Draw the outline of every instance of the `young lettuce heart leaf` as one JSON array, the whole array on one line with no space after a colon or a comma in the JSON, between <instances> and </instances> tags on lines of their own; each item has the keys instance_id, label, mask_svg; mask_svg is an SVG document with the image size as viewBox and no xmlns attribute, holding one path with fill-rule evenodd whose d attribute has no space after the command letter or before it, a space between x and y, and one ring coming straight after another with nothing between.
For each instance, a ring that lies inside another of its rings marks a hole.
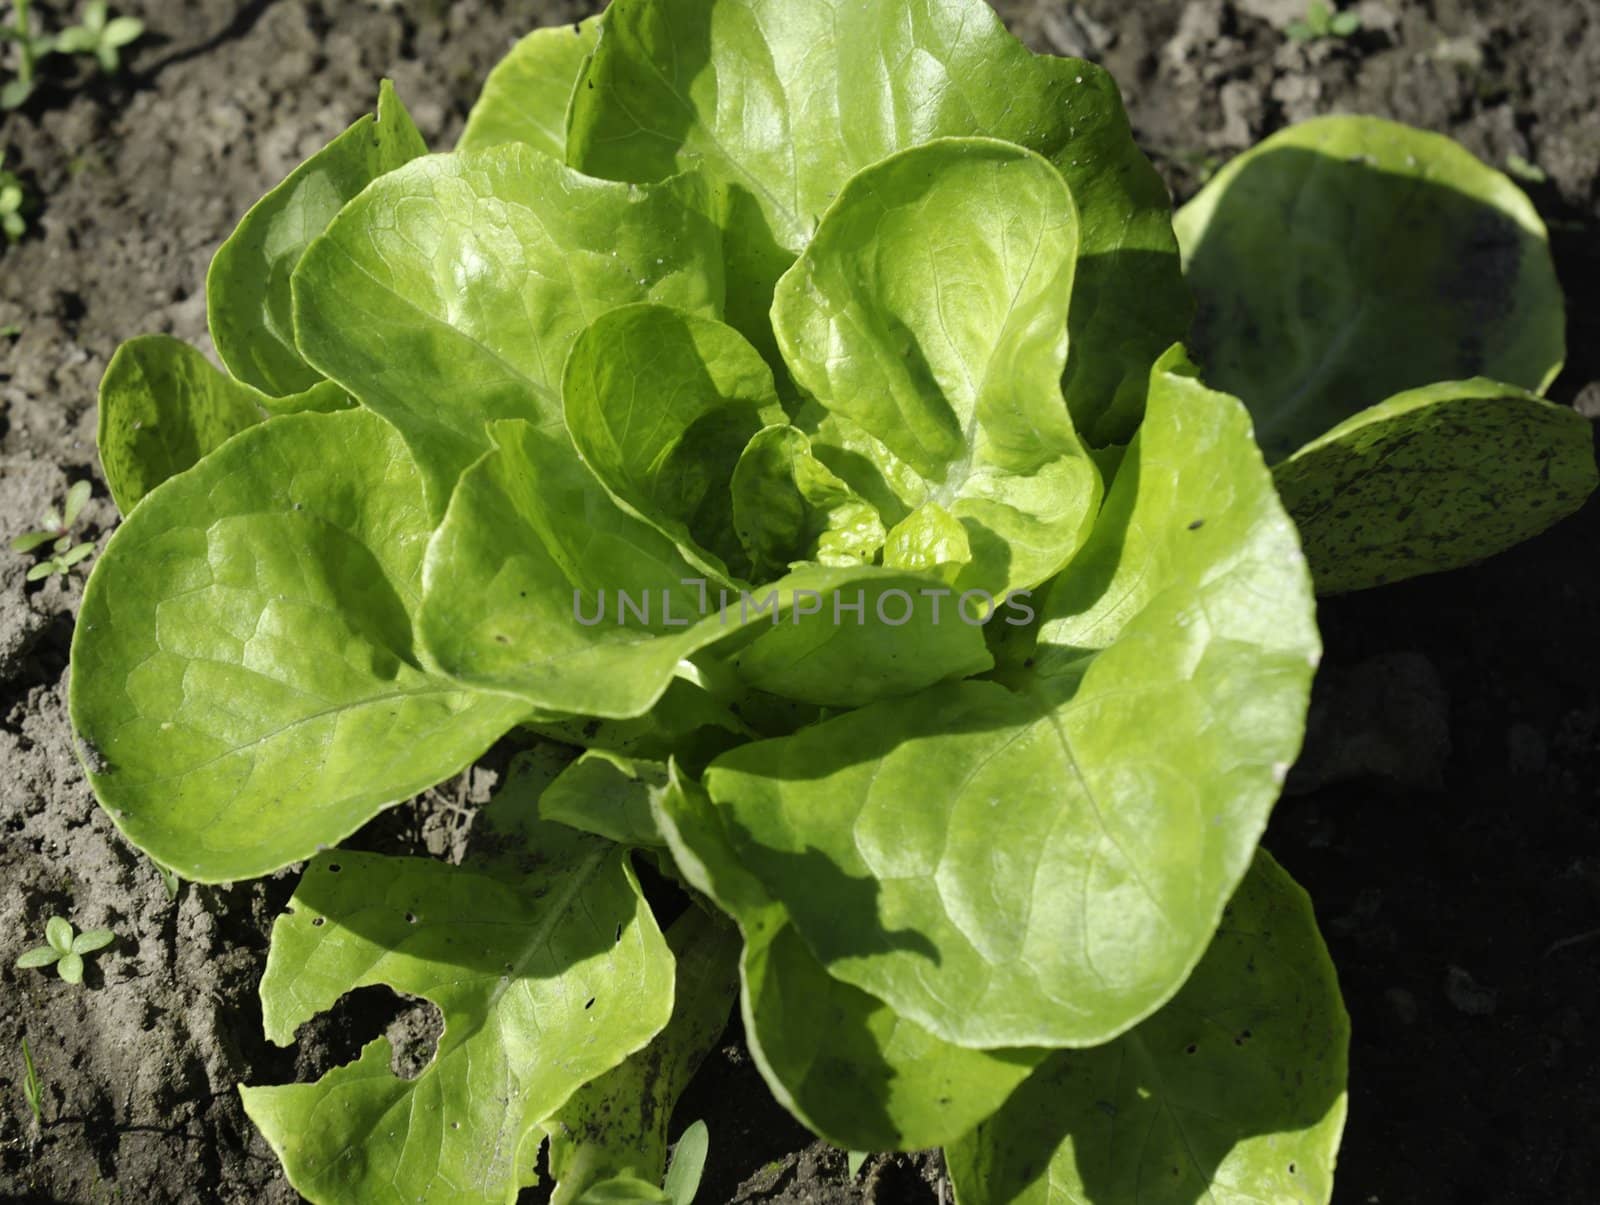
<instances>
[{"instance_id":1,"label":"young lettuce heart leaf","mask_svg":"<svg viewBox=\"0 0 1600 1205\"><path fill-rule=\"evenodd\" d=\"M118 509L126 516L140 499L163 481L193 466L233 435L264 420L269 414L344 409L351 403L340 387L323 380L302 394L274 398L218 370L199 350L165 335L148 335L124 342L113 356L100 385L97 442L104 476Z\"/></svg>"},{"instance_id":2,"label":"young lettuce heart leaf","mask_svg":"<svg viewBox=\"0 0 1600 1205\"><path fill-rule=\"evenodd\" d=\"M1579 509L1598 484L1590 422L1570 408L1548 402L1515 387L1481 378L1408 390L1364 410L1302 447L1273 470L1280 493L1296 523L1321 594L1365 588L1421 574L1455 568L1517 545Z\"/></svg>"},{"instance_id":3,"label":"young lettuce heart leaf","mask_svg":"<svg viewBox=\"0 0 1600 1205\"><path fill-rule=\"evenodd\" d=\"M874 567L806 568L752 592L713 595L702 576L656 528L619 508L565 439L515 421L490 427L497 448L464 474L428 552L422 626L429 653L457 680L488 690L517 694L533 707L576 715L615 718L639 717L656 705L684 660L724 640L747 685L792 699L849 706L989 668L981 629L972 625L919 623L894 642L864 620L892 590L912 597L936 580ZM834 603L855 607L854 622L830 623Z\"/></svg>"},{"instance_id":4,"label":"young lettuce heart leaf","mask_svg":"<svg viewBox=\"0 0 1600 1205\"><path fill-rule=\"evenodd\" d=\"M741 1005L746 1040L757 1065L776 1098L809 1128L836 1146L858 1150L913 1150L941 1144L965 1133L995 1110L1049 1052L1042 1050L972 1051L944 1042L866 993L828 975L799 938L786 911L741 864L716 809L698 785L673 767L667 789L651 796L658 825L681 875L738 921L745 942L741 962Z\"/></svg>"},{"instance_id":5,"label":"young lettuce heart leaf","mask_svg":"<svg viewBox=\"0 0 1600 1205\"><path fill-rule=\"evenodd\" d=\"M563 422L559 392L563 365L578 333L604 311L633 302L656 301L710 317L720 315L723 295L720 234L708 215L704 186L690 176L639 187L586 178L522 144L507 144L476 153L427 157L385 177L345 208L307 252L293 275L297 343L309 362L399 429L427 476L431 511L440 518L459 474L491 446L484 425L499 419L521 419L559 434Z\"/></svg>"},{"instance_id":6,"label":"young lettuce heart leaf","mask_svg":"<svg viewBox=\"0 0 1600 1205\"><path fill-rule=\"evenodd\" d=\"M86 588L72 649L71 713L91 785L116 825L140 848L191 881L216 882L263 875L336 843L383 808L427 788L467 765L529 710L520 700L468 691L442 676L421 657L415 633L425 546L432 532L420 475L395 429L368 411L289 415L247 429L148 495L113 535Z\"/></svg>"},{"instance_id":7,"label":"young lettuce heart leaf","mask_svg":"<svg viewBox=\"0 0 1600 1205\"><path fill-rule=\"evenodd\" d=\"M620 504L674 541L682 554L716 585L731 585L730 565L739 578L749 577L747 561L736 533L730 482L745 447L767 425L786 421L769 365L736 330L714 320L655 305L633 305L612 310L598 318L575 340L563 373L561 392L567 431L583 461Z\"/></svg>"},{"instance_id":8,"label":"young lettuce heart leaf","mask_svg":"<svg viewBox=\"0 0 1600 1205\"><path fill-rule=\"evenodd\" d=\"M1073 299L1072 338L1085 353L1067 365L1066 395L1079 425L1094 442L1125 441L1137 423L1150 364L1187 327L1190 311L1177 264L1166 188L1133 143L1115 86L1101 69L1083 61L1033 55L1011 36L984 0L836 0L798 5L787 0L619 0L606 11L601 39L571 101L567 161L591 175L646 183L693 166L720 186L728 253L728 320L767 353L774 348L766 320L774 286L812 238L819 218L852 175L895 153L941 137L987 136L1027 147L1048 158L1068 181L1083 213L1078 287Z\"/></svg>"},{"instance_id":9,"label":"young lettuce heart leaf","mask_svg":"<svg viewBox=\"0 0 1600 1205\"><path fill-rule=\"evenodd\" d=\"M567 115L572 92L598 40L601 16L593 16L579 22L537 29L521 39L490 73L472 109L456 147L458 151L480 150L510 142L523 142L558 160L565 160Z\"/></svg>"},{"instance_id":10,"label":"young lettuce heart leaf","mask_svg":"<svg viewBox=\"0 0 1600 1205\"><path fill-rule=\"evenodd\" d=\"M356 988L380 983L433 1002L444 1015L444 1029L431 1062L414 1080L392 1074L389 1042L380 1036L356 1060L313 1083L242 1089L246 1111L267 1137L295 1188L318 1205L430 1202L510 1203L531 1182L541 1127L581 1089L642 1048L668 1024L674 1007L674 961L620 847L554 826L539 826L526 853L539 867L523 884L425 859L337 851L311 862L285 916L277 920L261 991L267 1035L286 1046L297 1027Z\"/></svg>"},{"instance_id":11,"label":"young lettuce heart leaf","mask_svg":"<svg viewBox=\"0 0 1600 1205\"><path fill-rule=\"evenodd\" d=\"M1593 450L1587 423L1562 418L1536 397L1558 373L1564 355L1562 299L1540 218L1520 188L1447 138L1372 118L1332 116L1289 128L1231 162L1176 217L1189 282L1201 304L1195 344L1210 383L1243 397L1256 417L1257 433L1303 526L1319 589L1331 593L1456 567L1501 551L1574 511L1593 487ZM1287 223L1261 223L1262 212L1284 213Z\"/></svg>"},{"instance_id":12,"label":"young lettuce heart leaf","mask_svg":"<svg viewBox=\"0 0 1600 1205\"><path fill-rule=\"evenodd\" d=\"M988 139L946 139L896 155L852 178L824 217L810 245L778 285L772 312L776 336L795 381L825 409L872 436L921 479L915 495L901 499L914 529L939 531L917 518L918 507L936 507L964 526L971 559L957 572L955 587L1000 595L1032 588L1059 571L1087 536L1099 500L1100 476L1076 435L1060 394L1079 229L1077 211L1061 175L1031 151ZM888 551L901 548L891 531Z\"/></svg>"},{"instance_id":13,"label":"young lettuce heart leaf","mask_svg":"<svg viewBox=\"0 0 1600 1205\"><path fill-rule=\"evenodd\" d=\"M381 85L376 116L367 115L303 164L252 208L214 257L206 281L209 328L219 355L233 376L271 396L282 397L305 392L323 378L305 359L297 346L290 277L309 243L324 231L343 206L375 180L426 153L427 148L388 80Z\"/></svg>"},{"instance_id":14,"label":"young lettuce heart leaf","mask_svg":"<svg viewBox=\"0 0 1600 1205\"><path fill-rule=\"evenodd\" d=\"M810 440L799 428L776 424L757 433L740 454L729 485L735 531L751 563L754 576L764 579L809 561L830 567L873 563L883 548L886 535L878 510L848 486L813 454Z\"/></svg>"},{"instance_id":15,"label":"young lettuce heart leaf","mask_svg":"<svg viewBox=\"0 0 1600 1205\"><path fill-rule=\"evenodd\" d=\"M867 992L947 1042L977 1048L1092 1045L1116 1037L1169 999L1198 960L1248 862L1301 740L1312 671L1319 653L1306 566L1239 404L1164 366L1152 374L1147 418L1125 457L1090 543L1044 599L1036 651L1009 683L966 682L838 716L788 737L745 745L715 759L704 776L744 867L778 901L828 974Z\"/></svg>"},{"instance_id":16,"label":"young lettuce heart leaf","mask_svg":"<svg viewBox=\"0 0 1600 1205\"><path fill-rule=\"evenodd\" d=\"M722 1035L738 992L738 933L725 919L692 906L669 929L665 938L675 960L675 992L671 1020L649 1045L609 1072L581 1087L543 1127L549 1138L549 1169L557 1184L550 1198L551 1205L568 1205L585 1199L587 1191L608 1180L627 1177L653 1187L662 1182L668 1163L668 1129L676 1103L696 1071Z\"/></svg>"},{"instance_id":17,"label":"young lettuce heart leaf","mask_svg":"<svg viewBox=\"0 0 1600 1205\"><path fill-rule=\"evenodd\" d=\"M1334 973L1305 892L1262 850L1235 895L1205 956L1174 999L1158 1013L1112 1043L1091 1050L1061 1052L1039 1068L997 1113L945 1151L953 1185L962 1205L1118 1205L1135 1199L1158 1205L1190 1205L1198 1201L1327 1204L1332 1195L1334 1162L1346 1111L1345 1087L1349 1026Z\"/></svg>"}]
</instances>

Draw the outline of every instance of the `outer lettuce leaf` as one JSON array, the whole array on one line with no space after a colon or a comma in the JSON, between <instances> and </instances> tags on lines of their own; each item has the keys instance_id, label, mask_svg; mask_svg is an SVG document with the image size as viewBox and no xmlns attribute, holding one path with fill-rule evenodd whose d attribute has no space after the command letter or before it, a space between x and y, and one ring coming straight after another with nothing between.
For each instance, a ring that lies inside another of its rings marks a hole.
<instances>
[{"instance_id":1,"label":"outer lettuce leaf","mask_svg":"<svg viewBox=\"0 0 1600 1205\"><path fill-rule=\"evenodd\" d=\"M666 937L676 962L676 989L671 1020L649 1045L603 1076L582 1087L544 1126L550 1141L549 1169L557 1182L550 1205L567 1205L608 1179L629 1177L651 1187L660 1184L667 1169L668 1129L674 1106L702 1061L721 1037L738 992L738 934L725 920L693 906L670 927Z\"/></svg>"},{"instance_id":2,"label":"outer lettuce leaf","mask_svg":"<svg viewBox=\"0 0 1600 1205\"><path fill-rule=\"evenodd\" d=\"M513 1202L521 1185L531 1184L541 1122L563 1108L573 1093L643 1047L667 1024L674 1006L673 960L620 847L547 824L524 831L538 873L520 881L427 860L339 851L311 863L286 915L277 921L261 991L267 1036L286 1045L299 1025L358 987L379 983L434 1002L444 1014L445 1028L431 1063L412 1081L391 1074L389 1042L380 1036L357 1060L310 1084L244 1088L245 1109L273 1146L295 1188L316 1203Z\"/></svg>"},{"instance_id":3,"label":"outer lettuce leaf","mask_svg":"<svg viewBox=\"0 0 1600 1205\"><path fill-rule=\"evenodd\" d=\"M291 296L291 274L310 243L325 230L343 206L373 181L426 153L426 146L388 80L381 85L376 116L364 116L339 137L310 158L252 208L212 261L206 284L210 331L220 358L234 376L272 396L282 397L303 392L322 379L297 350Z\"/></svg>"},{"instance_id":4,"label":"outer lettuce leaf","mask_svg":"<svg viewBox=\"0 0 1600 1205\"><path fill-rule=\"evenodd\" d=\"M995 1115L945 1152L958 1201L963 1205L1116 1205L1135 1200L1157 1205L1189 1205L1202 1200L1223 1205L1326 1205L1332 1194L1334 1161L1344 1121L1348 1026L1334 974L1305 893L1262 851L1236 893L1204 958L1175 998L1151 1018L1106 1047L1058 1054L1036 1072Z\"/></svg>"},{"instance_id":5,"label":"outer lettuce leaf","mask_svg":"<svg viewBox=\"0 0 1600 1205\"><path fill-rule=\"evenodd\" d=\"M561 428L560 375L569 350L579 332L602 313L619 305L650 299L711 316L721 311L720 233L704 214L703 187L688 177L644 188L586 179L522 144L506 144L480 153L427 157L381 180L345 209L307 253L294 276L297 338L308 360L398 427L427 476L431 511L437 520L461 471L492 446L483 428L490 420L519 418L550 429Z\"/></svg>"},{"instance_id":6,"label":"outer lettuce leaf","mask_svg":"<svg viewBox=\"0 0 1600 1205\"><path fill-rule=\"evenodd\" d=\"M1360 589L1424 573L1452 569L1512 547L1577 510L1598 484L1591 423L1571 409L1544 401L1516 387L1480 378L1411 389L1357 414L1301 448L1273 470L1281 496L1298 526L1320 593Z\"/></svg>"},{"instance_id":7,"label":"outer lettuce leaf","mask_svg":"<svg viewBox=\"0 0 1600 1205\"><path fill-rule=\"evenodd\" d=\"M1170 371L1152 375L1149 415L1124 461L1091 542L1045 601L1033 666L1013 676L1016 694L995 683L964 683L851 713L781 739L745 745L714 760L705 778L746 868L787 910L798 932L829 974L869 992L946 1041L973 1047L1094 1045L1122 1033L1169 999L1198 960L1248 862L1301 737L1317 643L1306 566L1238 404Z\"/></svg>"},{"instance_id":8,"label":"outer lettuce leaf","mask_svg":"<svg viewBox=\"0 0 1600 1205\"><path fill-rule=\"evenodd\" d=\"M1312 120L1282 131L1229 163L1176 216L1188 282L1201 305L1194 346L1210 384L1241 397L1251 409L1267 459L1275 463L1350 416L1405 389L1481 376L1540 392L1553 380L1564 358L1563 305L1542 222L1521 189L1446 137L1375 118L1338 116Z\"/></svg>"},{"instance_id":9,"label":"outer lettuce leaf","mask_svg":"<svg viewBox=\"0 0 1600 1205\"><path fill-rule=\"evenodd\" d=\"M275 399L217 370L198 349L164 335L147 335L124 342L113 356L100 385L97 443L106 480L119 510L126 516L143 496L169 477L186 470L238 432L263 420L268 414L347 408L350 403L341 389L325 380L301 394Z\"/></svg>"},{"instance_id":10,"label":"outer lettuce leaf","mask_svg":"<svg viewBox=\"0 0 1600 1205\"><path fill-rule=\"evenodd\" d=\"M537 29L521 39L490 73L455 148L460 151L480 150L508 142L522 142L560 161L565 157L567 111L575 85L598 40L600 17L595 16L576 23Z\"/></svg>"},{"instance_id":11,"label":"outer lettuce leaf","mask_svg":"<svg viewBox=\"0 0 1600 1205\"><path fill-rule=\"evenodd\" d=\"M886 534L877 510L813 455L809 439L799 428L776 424L757 433L741 453L733 473L730 487L735 530L751 561L755 578L764 579L800 562L814 562L831 567L873 563L883 546Z\"/></svg>"},{"instance_id":12,"label":"outer lettuce leaf","mask_svg":"<svg viewBox=\"0 0 1600 1205\"><path fill-rule=\"evenodd\" d=\"M876 438L926 483L918 502L938 504L966 528L972 556L957 578L957 587L999 594L1036 585L1054 575L1082 544L1099 501L1099 474L1078 440L1061 398L1078 224L1073 201L1060 175L1039 155L993 140L944 140L896 155L852 178L824 217L811 244L778 286L772 314L777 337L796 382L828 409Z\"/></svg>"},{"instance_id":13,"label":"outer lettuce leaf","mask_svg":"<svg viewBox=\"0 0 1600 1205\"><path fill-rule=\"evenodd\" d=\"M581 457L619 503L675 541L683 555L717 582L727 583L729 565L747 577L745 558L735 532L730 480L745 446L765 425L785 420L769 366L740 334L722 323L659 306L637 304L603 314L578 337L567 360L561 387L567 429Z\"/></svg>"},{"instance_id":14,"label":"outer lettuce leaf","mask_svg":"<svg viewBox=\"0 0 1600 1205\"><path fill-rule=\"evenodd\" d=\"M945 1043L865 993L829 976L799 939L786 912L740 864L717 812L698 785L674 772L670 787L654 798L658 822L681 874L738 921L745 937L741 999L746 1039L759 1069L777 1098L805 1124L835 1145L858 1150L916 1149L949 1141L989 1115L1046 1055L1045 1051L972 1051Z\"/></svg>"},{"instance_id":15,"label":"outer lettuce leaf","mask_svg":"<svg viewBox=\"0 0 1600 1205\"><path fill-rule=\"evenodd\" d=\"M944 136L989 136L1028 147L1048 157L1067 178L1083 212L1080 277L1072 317L1073 338L1093 353L1068 365L1067 394L1075 417L1095 441L1125 440L1137 421L1149 365L1187 326L1190 307L1177 270L1167 191L1132 141L1114 83L1092 63L1034 56L1009 35L983 0L816 0L625 0L609 8L600 45L572 102L568 161L594 175L639 181L657 180L692 165L720 184L727 206L729 321L767 351L766 315L773 286L814 234L819 217L853 174L893 153Z\"/></svg>"},{"instance_id":16,"label":"outer lettuce leaf","mask_svg":"<svg viewBox=\"0 0 1600 1205\"><path fill-rule=\"evenodd\" d=\"M419 654L414 632L424 548L430 531L420 478L396 432L373 413L353 411L286 416L242 432L193 468L152 491L114 535L87 585L72 650L71 710L91 784L116 825L138 846L191 881L215 882L266 874L339 841L380 810L447 777L469 763L528 709L516 700L472 693L438 675Z\"/></svg>"}]
</instances>

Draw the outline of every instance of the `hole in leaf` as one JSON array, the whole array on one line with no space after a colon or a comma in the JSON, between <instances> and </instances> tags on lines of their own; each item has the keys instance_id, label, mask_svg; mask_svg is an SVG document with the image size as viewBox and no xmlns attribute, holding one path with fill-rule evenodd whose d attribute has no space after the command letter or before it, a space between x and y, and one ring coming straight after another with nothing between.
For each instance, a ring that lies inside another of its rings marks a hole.
<instances>
[{"instance_id":1,"label":"hole in leaf","mask_svg":"<svg viewBox=\"0 0 1600 1205\"><path fill-rule=\"evenodd\" d=\"M312 919L311 924L315 927L321 927L325 922L325 918L319 916Z\"/></svg>"},{"instance_id":2,"label":"hole in leaf","mask_svg":"<svg viewBox=\"0 0 1600 1205\"><path fill-rule=\"evenodd\" d=\"M414 1064L419 1070L432 1058L434 1043L414 1040L410 1030L394 1028L404 1016L426 1002L399 995L386 985L369 985L346 993L332 1007L303 1024L296 1035L295 1078L315 1080L335 1068L353 1063L367 1045L380 1036L387 1036L397 1054L390 1061L395 1074L403 1074L401 1069Z\"/></svg>"},{"instance_id":3,"label":"hole in leaf","mask_svg":"<svg viewBox=\"0 0 1600 1205\"><path fill-rule=\"evenodd\" d=\"M409 911L405 913L405 921L409 924L416 924L418 919L416 914Z\"/></svg>"},{"instance_id":4,"label":"hole in leaf","mask_svg":"<svg viewBox=\"0 0 1600 1205\"><path fill-rule=\"evenodd\" d=\"M1292 1161L1288 1166L1288 1170L1291 1175L1297 1174L1297 1165Z\"/></svg>"},{"instance_id":5,"label":"hole in leaf","mask_svg":"<svg viewBox=\"0 0 1600 1205\"><path fill-rule=\"evenodd\" d=\"M586 1011L592 1007L596 1001L596 997L590 997L584 1006Z\"/></svg>"},{"instance_id":6,"label":"hole in leaf","mask_svg":"<svg viewBox=\"0 0 1600 1205\"><path fill-rule=\"evenodd\" d=\"M426 999L405 1000L402 1010L389 1024L385 1031L392 1047L390 1070L402 1080L415 1080L434 1059L439 1039L444 1029L444 1019L438 1007Z\"/></svg>"},{"instance_id":7,"label":"hole in leaf","mask_svg":"<svg viewBox=\"0 0 1600 1205\"><path fill-rule=\"evenodd\" d=\"M1197 1053L1197 1044L1191 1043L1185 1049L1185 1053L1189 1055L1193 1055Z\"/></svg>"},{"instance_id":8,"label":"hole in leaf","mask_svg":"<svg viewBox=\"0 0 1600 1205\"><path fill-rule=\"evenodd\" d=\"M330 873L337 873L341 871L342 867L339 863L331 863L327 868Z\"/></svg>"}]
</instances>

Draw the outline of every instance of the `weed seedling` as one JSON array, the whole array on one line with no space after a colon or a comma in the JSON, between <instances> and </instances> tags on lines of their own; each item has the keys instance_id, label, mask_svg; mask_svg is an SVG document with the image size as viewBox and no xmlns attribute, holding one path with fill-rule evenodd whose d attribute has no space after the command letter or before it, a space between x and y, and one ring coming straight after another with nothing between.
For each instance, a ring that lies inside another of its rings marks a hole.
<instances>
[{"instance_id":1,"label":"weed seedling","mask_svg":"<svg viewBox=\"0 0 1600 1205\"><path fill-rule=\"evenodd\" d=\"M56 39L55 46L60 52L94 56L105 74L114 76L120 69L120 51L144 34L144 25L139 19L125 16L110 18L106 0L90 0L83 10L82 23L64 30Z\"/></svg>"},{"instance_id":2,"label":"weed seedling","mask_svg":"<svg viewBox=\"0 0 1600 1205\"><path fill-rule=\"evenodd\" d=\"M704 1121L697 1120L684 1131L675 1147L663 1184L663 1189L673 1205L692 1205L700 1185L709 1149L709 1131Z\"/></svg>"},{"instance_id":3,"label":"weed seedling","mask_svg":"<svg viewBox=\"0 0 1600 1205\"><path fill-rule=\"evenodd\" d=\"M15 78L0 86L0 111L16 109L26 103L36 87L36 68L39 61L56 50L55 40L51 36L34 33L30 17L30 0L14 0L12 22L8 25L0 25L0 42L9 41L17 43L19 49Z\"/></svg>"},{"instance_id":4,"label":"weed seedling","mask_svg":"<svg viewBox=\"0 0 1600 1205\"><path fill-rule=\"evenodd\" d=\"M52 555L30 568L26 580L30 582L58 573L64 575L95 550L92 542L72 543L72 529L90 495L92 485L87 481L79 481L70 487L60 512L52 507L40 518L41 528L18 535L11 542L12 550L19 553L28 553L50 542Z\"/></svg>"},{"instance_id":5,"label":"weed seedling","mask_svg":"<svg viewBox=\"0 0 1600 1205\"><path fill-rule=\"evenodd\" d=\"M13 173L4 169L5 154L0 150L0 230L9 244L20 240L28 229L24 214L27 198L21 179Z\"/></svg>"},{"instance_id":6,"label":"weed seedling","mask_svg":"<svg viewBox=\"0 0 1600 1205\"><path fill-rule=\"evenodd\" d=\"M75 933L72 923L56 915L48 920L45 931L47 944L31 949L18 958L15 965L21 969L38 968L55 965L61 978L70 984L81 983L84 967L84 956L107 946L115 939L115 934L109 929L96 929Z\"/></svg>"},{"instance_id":7,"label":"weed seedling","mask_svg":"<svg viewBox=\"0 0 1600 1205\"><path fill-rule=\"evenodd\" d=\"M1292 22L1284 32L1293 41L1306 42L1322 38L1332 38L1343 39L1351 37L1361 29L1361 18L1353 12L1337 12L1321 0L1313 0L1306 12L1304 19Z\"/></svg>"},{"instance_id":8,"label":"weed seedling","mask_svg":"<svg viewBox=\"0 0 1600 1205\"><path fill-rule=\"evenodd\" d=\"M26 1037L21 1039L21 1047L25 1072L23 1083L24 1096L38 1126L43 1127L42 1106L42 1088Z\"/></svg>"}]
</instances>

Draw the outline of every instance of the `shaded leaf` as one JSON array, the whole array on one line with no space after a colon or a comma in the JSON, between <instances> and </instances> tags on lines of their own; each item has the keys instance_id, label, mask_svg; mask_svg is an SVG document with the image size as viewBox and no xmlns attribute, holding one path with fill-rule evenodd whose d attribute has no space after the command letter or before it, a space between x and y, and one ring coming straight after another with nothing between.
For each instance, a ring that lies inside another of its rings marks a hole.
<instances>
[{"instance_id":1,"label":"shaded leaf","mask_svg":"<svg viewBox=\"0 0 1600 1205\"><path fill-rule=\"evenodd\" d=\"M1597 484L1591 423L1569 408L1548 403L1516 387L1477 378L1409 390L1354 415L1275 466L1274 475L1285 504L1297 522L1319 593L1368 588L1420 574L1456 568L1515 546L1580 508Z\"/></svg>"}]
</instances>

